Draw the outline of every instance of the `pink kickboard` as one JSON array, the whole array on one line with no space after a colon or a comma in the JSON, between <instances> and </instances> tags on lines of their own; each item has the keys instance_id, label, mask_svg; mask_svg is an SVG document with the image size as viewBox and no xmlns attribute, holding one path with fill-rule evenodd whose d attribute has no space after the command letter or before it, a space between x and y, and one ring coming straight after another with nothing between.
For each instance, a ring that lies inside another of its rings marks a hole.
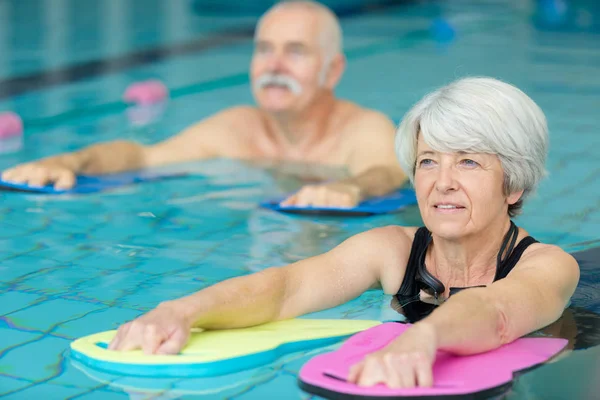
<instances>
[{"instance_id":1,"label":"pink kickboard","mask_svg":"<svg viewBox=\"0 0 600 400\"><path fill-rule=\"evenodd\" d=\"M123 96L123 101L130 103L136 103L142 105L149 105L165 101L169 95L167 87L159 80L149 80L145 81L134 83L127 87Z\"/></svg>"},{"instance_id":2,"label":"pink kickboard","mask_svg":"<svg viewBox=\"0 0 600 400\"><path fill-rule=\"evenodd\" d=\"M16 113L10 112L0 113L0 139L8 139L14 137L23 135L23 122L21 118Z\"/></svg>"},{"instance_id":3,"label":"pink kickboard","mask_svg":"<svg viewBox=\"0 0 600 400\"><path fill-rule=\"evenodd\" d=\"M494 389L510 383L513 378L513 373L543 363L560 352L568 343L567 339L549 338L522 338L489 352L468 356L457 356L446 352L438 351L433 368L434 383L432 387L423 387L407 389L393 389L381 384L371 387L361 387L345 381L350 367L363 359L366 355L382 348L409 328L410 324L388 322L374 327L354 335L345 342L338 350L317 356L308 361L302 368L299 375L299 383L302 390L335 399L369 397L394 398L465 395Z\"/></svg>"}]
</instances>

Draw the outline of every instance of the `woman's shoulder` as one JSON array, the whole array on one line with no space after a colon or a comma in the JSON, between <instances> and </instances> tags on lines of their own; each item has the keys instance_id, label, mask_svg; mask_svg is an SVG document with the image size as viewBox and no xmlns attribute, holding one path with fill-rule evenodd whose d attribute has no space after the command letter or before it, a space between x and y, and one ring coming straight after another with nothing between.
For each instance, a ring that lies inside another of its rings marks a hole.
<instances>
[{"instance_id":1,"label":"woman's shoulder","mask_svg":"<svg viewBox=\"0 0 600 400\"><path fill-rule=\"evenodd\" d=\"M371 260L376 260L378 280L385 293L390 294L396 293L403 279L405 270L410 254L413 241L419 227L409 227L394 225L388 225L371 229L355 236L353 239L359 239L352 243L348 243L348 247L354 251L360 251L362 255L367 255Z\"/></svg>"},{"instance_id":2,"label":"woman's shoulder","mask_svg":"<svg viewBox=\"0 0 600 400\"><path fill-rule=\"evenodd\" d=\"M526 250L513 270L522 277L526 277L531 282L537 282L547 290L554 288L564 299L568 299L573 295L580 278L580 267L578 262L575 257L557 245L536 242L530 245Z\"/></svg>"},{"instance_id":3,"label":"woman's shoulder","mask_svg":"<svg viewBox=\"0 0 600 400\"><path fill-rule=\"evenodd\" d=\"M408 256L416 233L419 227L407 227L395 225L389 225L371 229L356 235L352 238L352 246L360 246L362 249L378 253L386 259L394 254L394 258L399 255L404 255Z\"/></svg>"},{"instance_id":4,"label":"woman's shoulder","mask_svg":"<svg viewBox=\"0 0 600 400\"><path fill-rule=\"evenodd\" d=\"M540 242L538 241L529 245L522 255L517 266L520 264L520 268L539 268L550 269L553 267L557 267L565 270L573 270L573 273L577 273L579 269L579 265L575 257L557 245Z\"/></svg>"},{"instance_id":5,"label":"woman's shoulder","mask_svg":"<svg viewBox=\"0 0 600 400\"><path fill-rule=\"evenodd\" d=\"M394 240L409 240L411 243L419 227L411 226L388 225L385 226L374 228L366 232L370 237L375 238L381 238L385 237Z\"/></svg>"},{"instance_id":6,"label":"woman's shoulder","mask_svg":"<svg viewBox=\"0 0 600 400\"><path fill-rule=\"evenodd\" d=\"M526 250L523 253L523 258L537 257L544 256L548 254L570 256L570 254L565 251L559 246L538 241L535 237L530 234L525 228L519 227L519 231L518 238L517 242L519 243L526 238L530 238L535 240L528 245Z\"/></svg>"}]
</instances>

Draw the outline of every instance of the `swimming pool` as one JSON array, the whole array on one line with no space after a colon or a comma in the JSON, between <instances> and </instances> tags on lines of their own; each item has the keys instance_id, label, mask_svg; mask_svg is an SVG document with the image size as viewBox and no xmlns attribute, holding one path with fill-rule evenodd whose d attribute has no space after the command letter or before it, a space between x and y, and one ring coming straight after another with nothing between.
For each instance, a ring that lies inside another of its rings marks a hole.
<instances>
[{"instance_id":1,"label":"swimming pool","mask_svg":"<svg viewBox=\"0 0 600 400\"><path fill-rule=\"evenodd\" d=\"M234 399L307 398L296 386L296 373L311 354L292 355L266 367L219 379L191 380L145 380L106 375L80 369L68 359L68 345L74 338L114 328L165 300L189 293L223 279L324 252L355 233L384 224L420 224L417 210L411 208L399 214L367 218L311 218L278 214L257 208L257 202L300 185L296 179L276 177L262 169L231 161L216 160L177 167L193 173L185 179L148 183L103 194L58 197L1 193L0 218L0 395L8 399L80 399L209 397ZM123 138L149 143L173 134L201 118L232 104L252 103L246 76L251 50L251 29L256 19L252 9L235 16L199 14L200 2L145 0L105 0L94 2L28 0L0 2L0 110L18 111L28 127L24 150L0 156L0 167L101 141ZM497 1L399 2L382 8L353 10L342 19L349 64L337 94L382 111L396 120L426 92L459 76L483 74L505 79L524 89L546 112L551 130L550 175L516 222L541 241L555 243L572 252L597 247L600 222L600 164L597 156L600 97L600 9L590 1L565 1L566 8L548 9L549 2ZM175 92L161 119L146 126L136 126L118 100L128 82L158 76ZM313 317L384 319L390 317L389 299L371 291L349 303ZM600 314L599 267L587 265L572 304Z\"/></svg>"}]
</instances>

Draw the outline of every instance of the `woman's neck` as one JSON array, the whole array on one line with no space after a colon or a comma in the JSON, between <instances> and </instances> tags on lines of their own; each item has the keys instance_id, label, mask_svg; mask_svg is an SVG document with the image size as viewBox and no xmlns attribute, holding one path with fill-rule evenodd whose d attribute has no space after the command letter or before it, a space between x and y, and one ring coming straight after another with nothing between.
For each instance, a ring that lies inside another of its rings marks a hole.
<instances>
[{"instance_id":1,"label":"woman's neck","mask_svg":"<svg viewBox=\"0 0 600 400\"><path fill-rule=\"evenodd\" d=\"M435 275L445 286L447 291L452 287L466 287L491 283L495 275L497 266L497 257L510 226L510 219L507 218L497 224L493 224L483 231L467 236L456 241L444 239L433 235L433 240L428 251L426 262L429 271Z\"/></svg>"}]
</instances>

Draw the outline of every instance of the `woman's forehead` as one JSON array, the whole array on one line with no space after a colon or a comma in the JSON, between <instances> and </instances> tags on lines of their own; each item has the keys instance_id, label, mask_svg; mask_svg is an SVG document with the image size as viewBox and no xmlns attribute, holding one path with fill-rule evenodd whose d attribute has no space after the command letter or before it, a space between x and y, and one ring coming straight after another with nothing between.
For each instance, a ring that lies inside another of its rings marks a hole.
<instances>
[{"instance_id":1,"label":"woman's forehead","mask_svg":"<svg viewBox=\"0 0 600 400\"><path fill-rule=\"evenodd\" d=\"M421 137L418 138L417 153L416 151L417 157L443 153L444 154L450 154L458 156L469 155L475 155L479 156L484 157L498 158L496 154L489 153L470 150L466 149L462 150L458 150L444 151L437 150L428 145Z\"/></svg>"}]
</instances>

